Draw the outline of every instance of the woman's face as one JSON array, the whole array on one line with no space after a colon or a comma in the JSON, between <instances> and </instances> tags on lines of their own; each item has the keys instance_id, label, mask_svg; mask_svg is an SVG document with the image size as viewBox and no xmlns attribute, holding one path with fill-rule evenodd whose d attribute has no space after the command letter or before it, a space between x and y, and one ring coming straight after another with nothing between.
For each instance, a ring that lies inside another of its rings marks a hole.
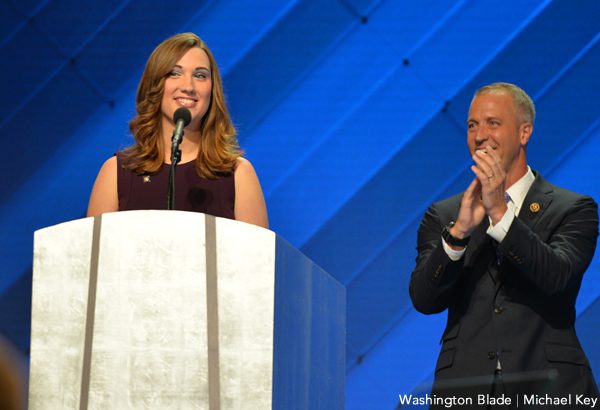
<instances>
[{"instance_id":1,"label":"woman's face","mask_svg":"<svg viewBox=\"0 0 600 410\"><path fill-rule=\"evenodd\" d=\"M165 80L161 106L163 130L167 131L174 127L173 116L175 110L181 107L185 107L189 109L192 115L192 122L185 128L191 131L198 131L203 117L206 113L210 104L212 84L210 61L204 50L195 47L188 50L176 64Z\"/></svg>"}]
</instances>

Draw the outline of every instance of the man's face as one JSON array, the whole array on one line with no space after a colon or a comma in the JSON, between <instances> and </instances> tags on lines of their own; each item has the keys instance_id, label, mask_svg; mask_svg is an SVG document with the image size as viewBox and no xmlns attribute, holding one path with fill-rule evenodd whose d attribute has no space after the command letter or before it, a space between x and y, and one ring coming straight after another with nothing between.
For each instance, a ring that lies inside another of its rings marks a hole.
<instances>
[{"instance_id":1,"label":"man's face","mask_svg":"<svg viewBox=\"0 0 600 410\"><path fill-rule=\"evenodd\" d=\"M467 123L468 129L467 142L472 156L478 149L485 149L489 146L498 153L504 170L508 173L520 155L524 155L524 149L528 141L531 130L531 124L522 121L518 114L517 108L514 104L511 96L506 94L485 93L475 97L471 104Z\"/></svg>"}]
</instances>

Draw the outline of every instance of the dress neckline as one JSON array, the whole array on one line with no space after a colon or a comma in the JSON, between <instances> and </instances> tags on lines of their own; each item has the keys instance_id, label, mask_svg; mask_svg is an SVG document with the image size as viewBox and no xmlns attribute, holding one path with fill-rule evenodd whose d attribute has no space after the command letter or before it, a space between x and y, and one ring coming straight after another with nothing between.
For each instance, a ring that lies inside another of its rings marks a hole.
<instances>
[{"instance_id":1,"label":"dress neckline","mask_svg":"<svg viewBox=\"0 0 600 410\"><path fill-rule=\"evenodd\" d=\"M187 162L182 163L181 161L178 165L177 163L177 166L184 166L189 164L193 164L195 163L195 159L192 160ZM162 166L170 167L171 165L171 163L169 163L163 162Z\"/></svg>"}]
</instances>

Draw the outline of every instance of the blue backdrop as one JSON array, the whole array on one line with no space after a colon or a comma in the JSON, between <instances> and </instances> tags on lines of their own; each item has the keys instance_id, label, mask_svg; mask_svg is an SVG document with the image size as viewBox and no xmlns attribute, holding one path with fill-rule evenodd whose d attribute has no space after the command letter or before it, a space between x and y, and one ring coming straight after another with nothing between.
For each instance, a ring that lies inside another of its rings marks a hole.
<instances>
[{"instance_id":1,"label":"blue backdrop","mask_svg":"<svg viewBox=\"0 0 600 410\"><path fill-rule=\"evenodd\" d=\"M553 182L600 199L600 102L600 0L485 0L260 0L173 0L109 0L90 2L71 0L0 0L0 72L2 80L0 136L8 152L0 167L0 332L20 348L26 360L29 346L32 234L35 229L84 216L94 177L104 160L131 142L126 123L134 113L134 91L148 55L161 40L177 32L194 31L210 45L223 72L228 101L244 149L257 170L267 199L271 228L348 286L347 381L347 409L394 409L399 394L428 388L446 315L422 316L411 308L407 287L415 256L416 228L428 204L464 189L470 180L465 121L473 90L495 80L519 83L534 99L539 113L529 151L530 164ZM600 368L600 251L586 276L577 304L579 334L598 378Z\"/></svg>"}]
</instances>

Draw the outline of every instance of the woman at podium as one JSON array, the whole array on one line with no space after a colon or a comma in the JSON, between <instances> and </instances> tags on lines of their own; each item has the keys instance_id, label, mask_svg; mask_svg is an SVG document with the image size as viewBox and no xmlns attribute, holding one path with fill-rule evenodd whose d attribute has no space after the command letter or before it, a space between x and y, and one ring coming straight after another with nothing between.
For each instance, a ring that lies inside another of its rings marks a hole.
<instances>
[{"instance_id":1,"label":"woman at podium","mask_svg":"<svg viewBox=\"0 0 600 410\"><path fill-rule=\"evenodd\" d=\"M175 111L184 106L191 115L186 120L183 139L179 146L181 162L176 166L173 201L173 209L200 212L268 227L266 206L258 178L250 162L242 157L235 130L226 107L221 77L214 57L204 42L193 33L182 33L163 41L150 55L138 87L136 98L136 116L128 123L135 143L106 161L100 170L91 193L87 215L93 216L112 211L150 209L167 209L167 195L172 156L172 138L176 128Z\"/></svg>"}]
</instances>

